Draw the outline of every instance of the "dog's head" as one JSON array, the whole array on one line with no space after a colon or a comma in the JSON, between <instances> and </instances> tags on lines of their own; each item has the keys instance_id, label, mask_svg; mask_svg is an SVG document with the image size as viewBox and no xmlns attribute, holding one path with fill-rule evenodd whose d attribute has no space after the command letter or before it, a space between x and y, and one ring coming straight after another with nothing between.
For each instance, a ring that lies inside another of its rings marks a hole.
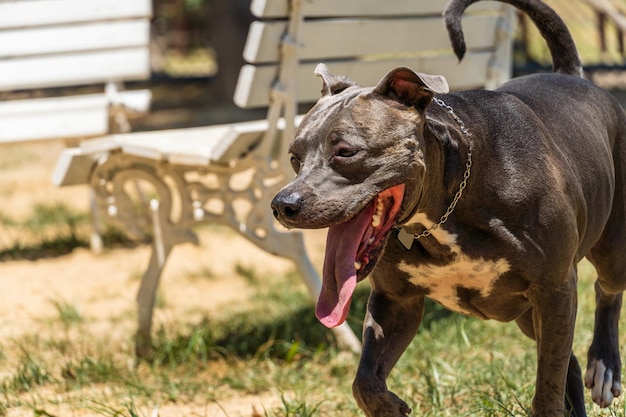
<instances>
[{"instance_id":1,"label":"dog's head","mask_svg":"<svg viewBox=\"0 0 626 417\"><path fill-rule=\"evenodd\" d=\"M348 78L331 74L324 64L319 64L315 72L323 81L322 96L301 122L290 148L292 165L297 176L277 194L272 203L273 212L280 223L289 228L329 228L323 272L323 286L316 313L321 322L330 327L340 325L347 316L351 298L357 283L371 272L383 248L388 234L394 226L406 219L414 211L421 189L420 184L424 174L423 146L424 113L435 93L445 93L449 89L444 77L416 73L408 68L398 68L388 73L375 88L360 87Z\"/></svg>"}]
</instances>

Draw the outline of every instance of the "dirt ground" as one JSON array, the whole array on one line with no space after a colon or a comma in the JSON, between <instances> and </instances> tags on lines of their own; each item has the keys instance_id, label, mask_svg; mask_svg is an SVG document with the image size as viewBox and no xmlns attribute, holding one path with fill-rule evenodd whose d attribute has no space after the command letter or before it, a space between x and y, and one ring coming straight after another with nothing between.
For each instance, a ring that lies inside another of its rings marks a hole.
<instances>
[{"instance_id":1,"label":"dirt ground","mask_svg":"<svg viewBox=\"0 0 626 417\"><path fill-rule=\"evenodd\" d=\"M89 330L96 337L102 335L123 341L131 352L135 323L135 295L139 285L141 273L148 261L150 247L142 245L132 249L109 249L97 255L86 249L78 249L65 256L29 261L24 260L0 262L0 340L15 340L27 334L45 332L51 321L60 316L54 303L65 302L77 307L81 315L89 319ZM292 263L265 253L231 231L203 227L199 232L201 245L184 244L175 248L166 266L159 291L165 301L155 312L155 325L180 322L191 323L210 312L244 301L254 291L246 280L235 272L235 265L249 266L263 274L281 274L292 268ZM17 218L28 215L35 204L61 202L77 210L87 212L88 202L86 186L55 188L49 180L57 158L64 145L61 141L41 143L0 148L0 189L1 213ZM280 393L251 397L239 398L228 403L192 405L186 410L160 410L159 415L251 416L253 409L262 411L280 404ZM313 250L315 263L320 264L323 235L315 233L306 238ZM17 410L9 410L9 416L32 415L32 410L22 413ZM5 366L0 371L0 379L12 371ZM211 271L211 279L199 279L207 271Z\"/></svg>"}]
</instances>

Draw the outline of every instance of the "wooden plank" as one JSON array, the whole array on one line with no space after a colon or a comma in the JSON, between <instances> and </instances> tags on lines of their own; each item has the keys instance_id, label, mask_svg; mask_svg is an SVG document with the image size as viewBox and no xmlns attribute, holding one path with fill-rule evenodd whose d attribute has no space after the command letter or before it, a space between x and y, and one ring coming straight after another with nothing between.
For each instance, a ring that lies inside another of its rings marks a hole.
<instances>
[{"instance_id":1,"label":"wooden plank","mask_svg":"<svg viewBox=\"0 0 626 417\"><path fill-rule=\"evenodd\" d=\"M213 163L226 164L234 160L240 159L253 148L267 130L269 126L268 119L202 127L187 128L111 135L101 138L83 141L80 146L80 152L72 152L66 155L67 161L56 175L61 183L66 176L64 173L73 162L71 161L77 154L84 155L95 155L120 150L126 154L157 161L166 161L172 164L203 167ZM277 122L278 131L284 129L285 121L282 117ZM297 116L295 120L296 126L301 122L302 116ZM76 163L83 164L80 159Z\"/></svg>"},{"instance_id":2,"label":"wooden plank","mask_svg":"<svg viewBox=\"0 0 626 417\"><path fill-rule=\"evenodd\" d=\"M214 126L207 128L200 128L197 133L203 134L204 139L189 139L181 141L181 137L174 136L170 139L172 143L169 149L168 161L173 164L197 166L204 166L211 163L227 164L234 160L240 159L252 149L262 138L269 127L269 121L266 119L257 121L243 122L230 124L220 139L215 138L213 148L207 153L198 152L199 143L195 144L196 140L205 141L208 136L214 136L204 133L208 129L215 129L219 126ZM279 131L285 129L285 119L279 118L276 126ZM295 126L297 127L302 119L301 115L295 117ZM151 146L151 142L146 145Z\"/></svg>"},{"instance_id":3,"label":"wooden plank","mask_svg":"<svg viewBox=\"0 0 626 417\"><path fill-rule=\"evenodd\" d=\"M109 108L112 98L106 94L94 94L66 97L20 100L0 102L0 143L61 138L84 137L102 135L108 133L108 122ZM114 98L126 106L128 110L141 113L148 111L150 90L121 91Z\"/></svg>"},{"instance_id":4,"label":"wooden plank","mask_svg":"<svg viewBox=\"0 0 626 417\"><path fill-rule=\"evenodd\" d=\"M207 166L212 163L222 163L227 164L230 160L238 159L260 140L263 132L267 130L268 124L267 120L236 123L203 127L165 130L149 132L142 132L125 135L116 135L122 151L126 154L159 161L166 161L178 165L186 165ZM87 144L81 146L86 149Z\"/></svg>"},{"instance_id":5,"label":"wooden plank","mask_svg":"<svg viewBox=\"0 0 626 417\"><path fill-rule=\"evenodd\" d=\"M148 47L105 51L77 53L73 54L33 57L29 58L0 60L0 90L8 90L28 88L52 87L137 79L144 79L149 77L150 71Z\"/></svg>"},{"instance_id":6,"label":"wooden plank","mask_svg":"<svg viewBox=\"0 0 626 417\"><path fill-rule=\"evenodd\" d=\"M444 75L447 79L451 89L456 90L484 86L488 65L493 56L492 52L469 52L460 64L454 55L413 57L399 58L389 60L373 61L366 61L354 60L333 62L328 64L332 73L347 75L362 86L375 86L387 72L395 67L406 66L420 72ZM277 69L276 65L255 66L246 64L241 70L234 98L235 103L242 108L249 108L267 106L269 102L270 87L276 75ZM315 102L320 96L321 84L319 79L314 76L314 69L317 63L305 63L298 67L297 82L297 100L302 103Z\"/></svg>"},{"instance_id":7,"label":"wooden plank","mask_svg":"<svg viewBox=\"0 0 626 417\"><path fill-rule=\"evenodd\" d=\"M382 54L392 54L408 52L436 51L450 48L449 39L441 18L437 17L422 18L376 19L325 19L303 22L301 29L298 56L300 60L329 59ZM280 58L280 40L286 29L286 23L273 21L265 22L256 21L251 25L243 55L248 63L260 63L277 62ZM498 16L475 15L464 18L463 26L467 45L473 49L490 48L494 43Z\"/></svg>"},{"instance_id":8,"label":"wooden plank","mask_svg":"<svg viewBox=\"0 0 626 417\"><path fill-rule=\"evenodd\" d=\"M303 13L304 17L324 17L333 16L337 17L354 16L389 16L412 15L441 15L447 4L447 0L384 0L384 6L380 0L302 0ZM283 18L288 16L289 6L289 0L253 0L251 4L251 10L254 15L261 18ZM494 2L486 2L470 6L469 11L496 9L501 7Z\"/></svg>"},{"instance_id":9,"label":"wooden plank","mask_svg":"<svg viewBox=\"0 0 626 417\"><path fill-rule=\"evenodd\" d=\"M217 145L228 133L230 125L214 125L216 126L181 129L174 129L151 132L141 132L128 135L120 135L121 150L126 154L159 161L162 160L166 161L178 153L189 154L194 157L197 165L208 165L211 161L214 150ZM180 163L184 161L176 161Z\"/></svg>"},{"instance_id":10,"label":"wooden plank","mask_svg":"<svg viewBox=\"0 0 626 417\"><path fill-rule=\"evenodd\" d=\"M0 31L0 58L24 56L42 54L49 54L73 52L103 49L111 49L127 47L147 46L149 42L150 27L147 19L139 20L103 22L94 23L11 30Z\"/></svg>"},{"instance_id":11,"label":"wooden plank","mask_svg":"<svg viewBox=\"0 0 626 417\"><path fill-rule=\"evenodd\" d=\"M152 13L151 0L20 0L18 1L0 1L0 29L63 24L71 23L146 17L151 17Z\"/></svg>"},{"instance_id":12,"label":"wooden plank","mask_svg":"<svg viewBox=\"0 0 626 417\"><path fill-rule=\"evenodd\" d=\"M108 100L104 94L47 99L38 99L11 101L0 103L0 143L5 143L57 138L80 137L106 134L108 127Z\"/></svg>"},{"instance_id":13,"label":"wooden plank","mask_svg":"<svg viewBox=\"0 0 626 417\"><path fill-rule=\"evenodd\" d=\"M254 145L268 128L268 120L259 120L234 124L216 125L212 126L110 135L95 139L83 141L79 147L64 150L58 160L52 175L52 183L58 186L89 184L89 177L98 156L118 150L130 156L158 161L165 161L176 165L193 166L201 168L214 163L226 164L234 159L238 159ZM279 129L284 128L284 120L280 119L277 124Z\"/></svg>"}]
</instances>

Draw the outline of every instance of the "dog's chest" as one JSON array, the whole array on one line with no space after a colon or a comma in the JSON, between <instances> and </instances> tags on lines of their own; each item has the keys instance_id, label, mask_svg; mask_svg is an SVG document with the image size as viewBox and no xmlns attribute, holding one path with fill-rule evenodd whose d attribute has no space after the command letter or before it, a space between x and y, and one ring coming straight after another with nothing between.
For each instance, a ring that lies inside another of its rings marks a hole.
<instances>
[{"instance_id":1,"label":"dog's chest","mask_svg":"<svg viewBox=\"0 0 626 417\"><path fill-rule=\"evenodd\" d=\"M462 255L458 259L444 266L426 265L413 265L403 262L399 265L399 269L411 276L410 282L428 291L428 297L438 302L450 310L469 315L476 315L476 311L467 307L466 302L466 297L474 297L479 296L485 298L490 296L495 284L501 276L509 270L509 263L503 259L495 261L491 261L479 259L470 259Z\"/></svg>"},{"instance_id":2,"label":"dog's chest","mask_svg":"<svg viewBox=\"0 0 626 417\"><path fill-rule=\"evenodd\" d=\"M450 249L449 262L443 264L439 263L418 262L414 264L407 261L400 262L399 269L409 275L411 283L425 289L428 293L428 297L438 302L450 310L465 314L485 317L485 315L471 306L468 300L478 297L486 298L491 295L495 285L501 276L510 270L510 263L504 258L493 260L467 256L456 242L456 236L447 232L442 227L433 232L433 237Z\"/></svg>"}]
</instances>

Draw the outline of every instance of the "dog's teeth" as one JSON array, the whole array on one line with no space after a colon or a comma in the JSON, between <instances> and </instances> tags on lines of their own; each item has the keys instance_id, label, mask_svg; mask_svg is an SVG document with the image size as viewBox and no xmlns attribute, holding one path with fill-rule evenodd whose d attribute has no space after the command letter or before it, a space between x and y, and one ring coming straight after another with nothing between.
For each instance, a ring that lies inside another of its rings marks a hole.
<instances>
[{"instance_id":1,"label":"dog's teeth","mask_svg":"<svg viewBox=\"0 0 626 417\"><path fill-rule=\"evenodd\" d=\"M376 238L372 237L368 240L368 244L370 245L374 243L375 239Z\"/></svg>"},{"instance_id":2,"label":"dog's teeth","mask_svg":"<svg viewBox=\"0 0 626 417\"><path fill-rule=\"evenodd\" d=\"M362 265L361 262L356 261L354 264L354 267L357 271L361 269Z\"/></svg>"},{"instance_id":3,"label":"dog's teeth","mask_svg":"<svg viewBox=\"0 0 626 417\"><path fill-rule=\"evenodd\" d=\"M372 217L372 223L371 223L374 228L380 226L381 220L381 215L379 214L374 214Z\"/></svg>"},{"instance_id":4,"label":"dog's teeth","mask_svg":"<svg viewBox=\"0 0 626 417\"><path fill-rule=\"evenodd\" d=\"M375 209L375 213L372 217L372 226L375 228L379 226L380 226L384 210L384 205L383 198L379 195L377 198L377 200Z\"/></svg>"},{"instance_id":5,"label":"dog's teeth","mask_svg":"<svg viewBox=\"0 0 626 417\"><path fill-rule=\"evenodd\" d=\"M382 197L379 196L377 200L376 211L378 213L382 213L384 209L384 204L382 198Z\"/></svg>"}]
</instances>

